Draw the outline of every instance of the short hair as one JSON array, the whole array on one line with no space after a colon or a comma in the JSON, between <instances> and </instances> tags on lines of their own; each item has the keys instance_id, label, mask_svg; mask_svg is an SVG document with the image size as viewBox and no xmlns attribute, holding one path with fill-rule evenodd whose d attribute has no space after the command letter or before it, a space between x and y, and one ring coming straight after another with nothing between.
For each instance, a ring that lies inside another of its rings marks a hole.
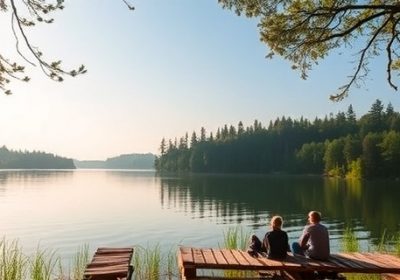
<instances>
[{"instance_id":1,"label":"short hair","mask_svg":"<svg viewBox=\"0 0 400 280\"><path fill-rule=\"evenodd\" d=\"M308 215L310 217L315 221L318 222L322 221L321 220L321 213L317 211L310 211Z\"/></svg>"},{"instance_id":2,"label":"short hair","mask_svg":"<svg viewBox=\"0 0 400 280\"><path fill-rule=\"evenodd\" d=\"M281 228L283 223L283 220L281 216L273 216L271 219L271 226L275 228Z\"/></svg>"}]
</instances>

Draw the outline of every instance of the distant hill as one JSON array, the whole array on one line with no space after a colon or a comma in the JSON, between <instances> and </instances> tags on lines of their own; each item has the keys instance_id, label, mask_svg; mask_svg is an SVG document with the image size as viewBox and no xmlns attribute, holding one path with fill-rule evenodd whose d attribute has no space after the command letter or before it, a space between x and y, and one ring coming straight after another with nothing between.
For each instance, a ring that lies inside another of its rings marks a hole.
<instances>
[{"instance_id":1,"label":"distant hill","mask_svg":"<svg viewBox=\"0 0 400 280\"><path fill-rule=\"evenodd\" d=\"M122 155L115 157L109 158L105 161L95 160L85 160L81 161L77 160L74 160L74 163L77 168L83 169L87 168L100 169L154 169L155 155L150 153L145 154L128 154Z\"/></svg>"},{"instance_id":2,"label":"distant hill","mask_svg":"<svg viewBox=\"0 0 400 280\"><path fill-rule=\"evenodd\" d=\"M0 169L76 169L72 159L62 157L49 153L42 152L38 151L28 152L30 151L18 151L10 150L5 146L0 147Z\"/></svg>"}]
</instances>

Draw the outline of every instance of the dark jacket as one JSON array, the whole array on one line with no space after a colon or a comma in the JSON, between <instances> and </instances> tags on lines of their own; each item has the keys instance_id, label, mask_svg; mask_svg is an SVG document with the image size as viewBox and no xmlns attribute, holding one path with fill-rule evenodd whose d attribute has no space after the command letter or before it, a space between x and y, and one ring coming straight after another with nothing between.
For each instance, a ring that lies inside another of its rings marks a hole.
<instances>
[{"instance_id":1,"label":"dark jacket","mask_svg":"<svg viewBox=\"0 0 400 280\"><path fill-rule=\"evenodd\" d=\"M264 238L263 243L263 251L266 251L268 255L268 258L277 259L282 259L286 258L287 254L287 252L291 250L290 249L288 240L288 236L286 232L282 230L276 229L273 230L269 232L267 232Z\"/></svg>"}]
</instances>

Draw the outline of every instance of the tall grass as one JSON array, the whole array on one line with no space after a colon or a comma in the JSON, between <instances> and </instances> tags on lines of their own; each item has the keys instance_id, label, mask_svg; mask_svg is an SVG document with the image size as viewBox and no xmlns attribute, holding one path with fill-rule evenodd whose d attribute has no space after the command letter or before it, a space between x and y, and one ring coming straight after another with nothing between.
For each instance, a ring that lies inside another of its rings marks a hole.
<instances>
[{"instance_id":1,"label":"tall grass","mask_svg":"<svg viewBox=\"0 0 400 280\"><path fill-rule=\"evenodd\" d=\"M238 227L231 227L226 230L223 231L223 247L229 249L235 249L246 250L249 244L250 235L250 231L245 231L242 227L236 226Z\"/></svg>"},{"instance_id":2,"label":"tall grass","mask_svg":"<svg viewBox=\"0 0 400 280\"><path fill-rule=\"evenodd\" d=\"M177 264L175 252L171 249L167 254L162 254L161 249L159 243L154 246L150 246L144 247L139 246L135 247L134 261L134 274L136 280L149 280L172 279L176 279L178 274L177 270L176 262Z\"/></svg>"},{"instance_id":3,"label":"tall grass","mask_svg":"<svg viewBox=\"0 0 400 280\"><path fill-rule=\"evenodd\" d=\"M27 261L25 257L23 256L22 251L18 244L16 240L9 242L4 238L0 242L0 248L1 252L0 259L0 279L5 280L18 280L26 278L26 265Z\"/></svg>"},{"instance_id":4,"label":"tall grass","mask_svg":"<svg viewBox=\"0 0 400 280\"><path fill-rule=\"evenodd\" d=\"M87 243L79 248L73 259L73 263L72 270L70 274L70 279L73 280L79 280L83 279L84 272L86 267L89 262L89 247Z\"/></svg>"},{"instance_id":5,"label":"tall grass","mask_svg":"<svg viewBox=\"0 0 400 280\"><path fill-rule=\"evenodd\" d=\"M26 279L35 280L48 280L57 279L62 280L66 279L71 280L79 280L83 279L83 273L89 260L88 249L87 245L82 246L74 256L72 269L69 275L64 274L61 262L61 258L57 256L55 251L46 250L38 247L32 255L28 256L24 255L22 248L18 245L18 241L16 240L9 241L4 238L0 241L0 280L22 280Z\"/></svg>"},{"instance_id":6,"label":"tall grass","mask_svg":"<svg viewBox=\"0 0 400 280\"><path fill-rule=\"evenodd\" d=\"M397 255L399 258L400 256L400 232L398 233L397 234L394 239L394 250L393 250L396 256Z\"/></svg>"},{"instance_id":7,"label":"tall grass","mask_svg":"<svg viewBox=\"0 0 400 280\"><path fill-rule=\"evenodd\" d=\"M355 234L353 230L349 227L347 227L344 232L343 234L341 246L341 250L345 252L359 252L360 248L359 243Z\"/></svg>"},{"instance_id":8,"label":"tall grass","mask_svg":"<svg viewBox=\"0 0 400 280\"><path fill-rule=\"evenodd\" d=\"M39 248L37 248L36 252L30 260L30 269L29 274L31 280L50 280L58 276L57 271L56 273L56 268L60 268L58 265L60 261L60 258L55 256L55 252L48 252Z\"/></svg>"}]
</instances>

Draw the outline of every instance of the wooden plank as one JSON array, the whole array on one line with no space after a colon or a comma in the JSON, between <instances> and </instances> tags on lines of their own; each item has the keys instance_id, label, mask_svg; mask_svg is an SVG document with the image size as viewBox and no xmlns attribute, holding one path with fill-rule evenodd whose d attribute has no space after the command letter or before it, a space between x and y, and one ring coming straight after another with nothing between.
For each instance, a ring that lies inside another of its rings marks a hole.
<instances>
[{"instance_id":1,"label":"wooden plank","mask_svg":"<svg viewBox=\"0 0 400 280\"><path fill-rule=\"evenodd\" d=\"M103 247L99 247L96 252L103 252L101 253L106 252L104 253L113 252L122 252L133 253L133 248L117 248Z\"/></svg>"},{"instance_id":2,"label":"wooden plank","mask_svg":"<svg viewBox=\"0 0 400 280\"><path fill-rule=\"evenodd\" d=\"M307 258L306 258L302 256L298 257L299 256L294 257L292 254L288 254L286 258L283 261L282 259L282 264L285 268L286 269L293 269L297 270L307 265Z\"/></svg>"},{"instance_id":3,"label":"wooden plank","mask_svg":"<svg viewBox=\"0 0 400 280\"><path fill-rule=\"evenodd\" d=\"M331 254L330 258L335 260L345 265L347 267L345 268L348 272L359 271L361 271L359 270L365 267L359 265L359 264L352 262L352 261L342 257L336 254Z\"/></svg>"},{"instance_id":4,"label":"wooden plank","mask_svg":"<svg viewBox=\"0 0 400 280\"><path fill-rule=\"evenodd\" d=\"M400 274L383 274L381 275L384 280L400 280Z\"/></svg>"},{"instance_id":5,"label":"wooden plank","mask_svg":"<svg viewBox=\"0 0 400 280\"><path fill-rule=\"evenodd\" d=\"M124 276L126 277L127 273L126 270L120 269L114 269L116 270L100 271L93 271L86 273L84 273L84 276L101 275L110 275L115 274L119 275Z\"/></svg>"},{"instance_id":6,"label":"wooden plank","mask_svg":"<svg viewBox=\"0 0 400 280\"><path fill-rule=\"evenodd\" d=\"M103 263L112 262L129 263L130 261L130 259L128 258L94 258L92 261L92 263Z\"/></svg>"},{"instance_id":7,"label":"wooden plank","mask_svg":"<svg viewBox=\"0 0 400 280\"><path fill-rule=\"evenodd\" d=\"M361 260L369 262L377 266L383 268L381 269L391 268L392 266L386 262L380 260L376 258L374 258L363 253L353 253L355 257L359 258Z\"/></svg>"},{"instance_id":8,"label":"wooden plank","mask_svg":"<svg viewBox=\"0 0 400 280\"><path fill-rule=\"evenodd\" d=\"M339 253L338 255L347 259L349 259L352 261L365 268L379 271L382 267L377 266L373 264L370 262L363 260L361 260L352 254L348 253Z\"/></svg>"},{"instance_id":9,"label":"wooden plank","mask_svg":"<svg viewBox=\"0 0 400 280\"><path fill-rule=\"evenodd\" d=\"M211 249L218 264L223 265L229 264L228 263L226 259L222 253L221 250L217 249Z\"/></svg>"},{"instance_id":10,"label":"wooden plank","mask_svg":"<svg viewBox=\"0 0 400 280\"><path fill-rule=\"evenodd\" d=\"M235 258L232 253L231 250L227 249L221 249L221 252L225 258L227 262L227 263L235 265L239 265L239 263Z\"/></svg>"},{"instance_id":11,"label":"wooden plank","mask_svg":"<svg viewBox=\"0 0 400 280\"><path fill-rule=\"evenodd\" d=\"M389 254L375 253L365 253L366 256L373 258L377 260L385 262L396 268L400 268L400 258L397 257Z\"/></svg>"},{"instance_id":12,"label":"wooden plank","mask_svg":"<svg viewBox=\"0 0 400 280\"><path fill-rule=\"evenodd\" d=\"M251 264L249 262L241 253L241 251L237 250L231 250L231 252L234 257L238 262L241 265L247 266Z\"/></svg>"},{"instance_id":13,"label":"wooden plank","mask_svg":"<svg viewBox=\"0 0 400 280\"><path fill-rule=\"evenodd\" d=\"M129 263L127 262L120 262L116 261L118 262L110 261L104 261L102 262L92 262L87 265L87 267L94 267L109 266L122 264L125 265L129 265Z\"/></svg>"},{"instance_id":14,"label":"wooden plank","mask_svg":"<svg viewBox=\"0 0 400 280\"><path fill-rule=\"evenodd\" d=\"M203 256L205 260L206 263L209 264L217 264L217 260L215 258L213 253L211 249L205 248L207 249L202 249Z\"/></svg>"},{"instance_id":15,"label":"wooden plank","mask_svg":"<svg viewBox=\"0 0 400 280\"><path fill-rule=\"evenodd\" d=\"M111 266L94 267L87 267L85 271L87 272L96 271L103 271L119 269L126 269L124 270L128 271L129 265L109 265Z\"/></svg>"},{"instance_id":16,"label":"wooden plank","mask_svg":"<svg viewBox=\"0 0 400 280\"><path fill-rule=\"evenodd\" d=\"M347 269L348 267L348 265L338 261L336 259L329 257L328 261L337 268L340 268L341 270L342 271Z\"/></svg>"},{"instance_id":17,"label":"wooden plank","mask_svg":"<svg viewBox=\"0 0 400 280\"><path fill-rule=\"evenodd\" d=\"M181 257L183 263L194 263L194 259L192 250L191 248L181 247L179 248Z\"/></svg>"},{"instance_id":18,"label":"wooden plank","mask_svg":"<svg viewBox=\"0 0 400 280\"><path fill-rule=\"evenodd\" d=\"M283 266L282 262L266 258L267 257L259 257L258 260L267 267L262 269L275 270L279 270L284 269L284 264Z\"/></svg>"},{"instance_id":19,"label":"wooden plank","mask_svg":"<svg viewBox=\"0 0 400 280\"><path fill-rule=\"evenodd\" d=\"M241 252L241 254L247 261L251 266L260 267L264 266L263 265L262 263L258 261L258 258L254 257L253 257L249 254L246 252L241 251L240 254Z\"/></svg>"},{"instance_id":20,"label":"wooden plank","mask_svg":"<svg viewBox=\"0 0 400 280\"><path fill-rule=\"evenodd\" d=\"M106 258L106 257L110 258L115 257L127 258L131 258L132 256L132 255L124 253L120 253L106 254L96 254L98 253L94 254L94 257L102 257Z\"/></svg>"},{"instance_id":21,"label":"wooden plank","mask_svg":"<svg viewBox=\"0 0 400 280\"><path fill-rule=\"evenodd\" d=\"M132 259L132 256L115 255L106 256L104 255L95 255L94 257L93 255L93 260L111 259L116 260L114 259L128 260L128 261Z\"/></svg>"},{"instance_id":22,"label":"wooden plank","mask_svg":"<svg viewBox=\"0 0 400 280\"><path fill-rule=\"evenodd\" d=\"M193 253L194 263L197 264L205 264L206 262L203 256L201 249L193 248L192 247Z\"/></svg>"}]
</instances>

